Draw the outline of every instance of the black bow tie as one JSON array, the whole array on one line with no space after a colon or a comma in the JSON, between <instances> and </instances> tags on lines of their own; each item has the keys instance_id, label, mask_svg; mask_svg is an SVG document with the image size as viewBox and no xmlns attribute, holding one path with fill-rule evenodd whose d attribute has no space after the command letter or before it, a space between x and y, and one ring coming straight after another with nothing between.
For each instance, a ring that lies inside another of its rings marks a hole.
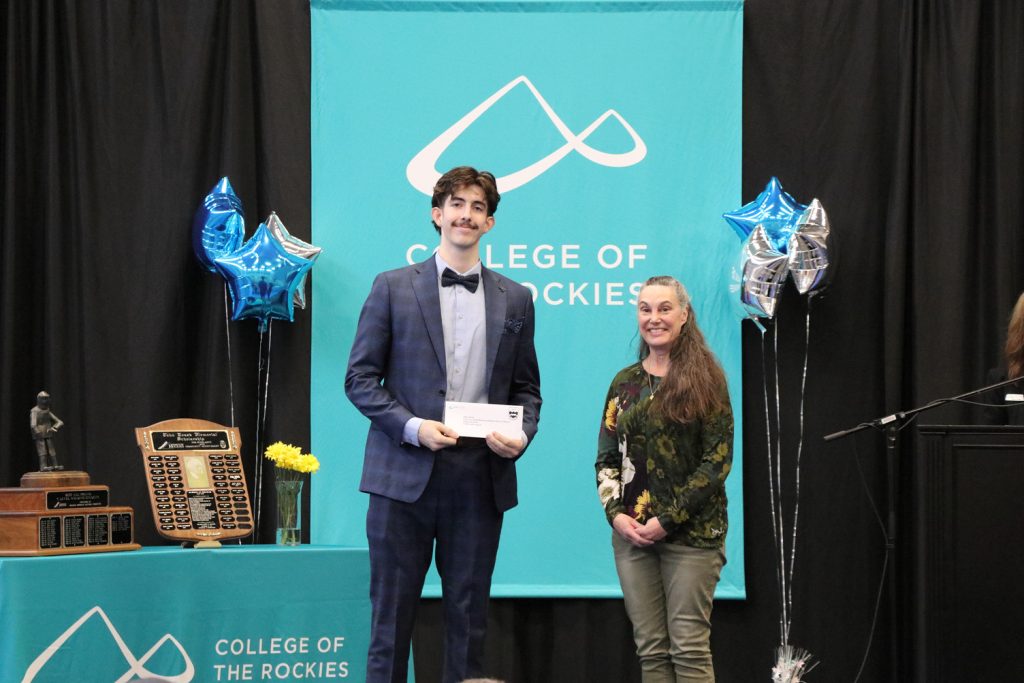
<instances>
[{"instance_id":1,"label":"black bow tie","mask_svg":"<svg viewBox=\"0 0 1024 683\"><path fill-rule=\"evenodd\" d=\"M474 274L463 276L456 273L449 268L445 268L441 277L441 283L443 287L458 285L462 286L471 293L475 293L478 287L480 278L479 274Z\"/></svg>"}]
</instances>

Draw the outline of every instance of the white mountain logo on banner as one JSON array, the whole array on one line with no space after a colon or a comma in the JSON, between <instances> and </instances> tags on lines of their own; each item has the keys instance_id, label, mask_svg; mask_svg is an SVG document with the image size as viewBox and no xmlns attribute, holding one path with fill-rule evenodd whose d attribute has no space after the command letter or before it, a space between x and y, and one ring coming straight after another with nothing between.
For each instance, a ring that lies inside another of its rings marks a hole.
<instances>
[{"instance_id":1,"label":"white mountain logo on banner","mask_svg":"<svg viewBox=\"0 0 1024 683\"><path fill-rule=\"evenodd\" d=\"M190 683L195 675L195 666L179 641L169 634L162 636L141 658L136 658L103 610L99 606L95 606L78 619L38 656L26 671L21 683L31 683L48 662L75 633L94 615L99 615L106 626L129 668L113 683L125 683L137 677L142 678L157 677L170 683ZM144 666L148 660L155 655L168 640L179 650L186 668L178 674L172 675L150 672Z\"/></svg>"},{"instance_id":2,"label":"white mountain logo on banner","mask_svg":"<svg viewBox=\"0 0 1024 683\"><path fill-rule=\"evenodd\" d=\"M628 122L612 108L606 111L578 134L571 131L526 76L518 76L470 111L415 155L408 165L406 171L408 180L414 188L428 196L432 194L434 184L441 174L436 167L437 160L462 133L496 103L521 83L527 87L566 143L539 160L515 172L497 178L498 191L503 192L515 189L535 179L573 151L595 163L607 167L629 167L643 160L647 152L646 144ZM615 117L632 139L634 149L621 153L602 152L586 144L585 140L605 123L609 117Z\"/></svg>"}]
</instances>

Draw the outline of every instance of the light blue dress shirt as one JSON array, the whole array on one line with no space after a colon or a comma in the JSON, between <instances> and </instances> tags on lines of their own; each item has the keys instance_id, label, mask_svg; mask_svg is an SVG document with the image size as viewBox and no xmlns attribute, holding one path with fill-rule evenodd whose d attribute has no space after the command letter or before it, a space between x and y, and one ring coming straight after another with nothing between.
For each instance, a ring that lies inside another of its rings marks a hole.
<instances>
[{"instance_id":1,"label":"light blue dress shirt","mask_svg":"<svg viewBox=\"0 0 1024 683\"><path fill-rule=\"evenodd\" d=\"M478 261L473 267L459 275L481 274L480 283L476 291L471 292L461 285L441 286L441 273L450 266L435 252L439 298L444 341L447 378L446 400L476 403L488 403L486 380L486 302L482 272L482 264ZM424 419L414 416L404 425L402 441L419 446L418 431Z\"/></svg>"}]
</instances>

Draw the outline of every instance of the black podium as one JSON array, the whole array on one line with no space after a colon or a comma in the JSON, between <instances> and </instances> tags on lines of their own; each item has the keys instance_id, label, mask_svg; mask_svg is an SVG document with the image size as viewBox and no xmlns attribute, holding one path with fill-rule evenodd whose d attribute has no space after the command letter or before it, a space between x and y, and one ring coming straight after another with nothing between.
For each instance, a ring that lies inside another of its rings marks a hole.
<instances>
[{"instance_id":1,"label":"black podium","mask_svg":"<svg viewBox=\"0 0 1024 683\"><path fill-rule=\"evenodd\" d=\"M919 426L917 444L918 456L913 462L913 501L910 524L912 551L912 646L910 650L913 681L921 683L980 681L1024 681L1024 647L1020 641L1020 623L1024 615L1024 427Z\"/></svg>"}]
</instances>

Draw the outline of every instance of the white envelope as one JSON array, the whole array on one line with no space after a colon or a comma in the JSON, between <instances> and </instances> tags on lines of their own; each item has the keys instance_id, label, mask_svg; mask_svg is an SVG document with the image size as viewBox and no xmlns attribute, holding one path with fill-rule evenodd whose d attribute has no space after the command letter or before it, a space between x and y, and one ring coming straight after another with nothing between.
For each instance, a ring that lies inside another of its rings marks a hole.
<instances>
[{"instance_id":1,"label":"white envelope","mask_svg":"<svg viewBox=\"0 0 1024 683\"><path fill-rule=\"evenodd\" d=\"M520 438L522 433L522 422L523 410L522 406L510 405L472 403L448 401L445 405L444 424L454 429L460 437L474 437L483 438L495 431L511 438Z\"/></svg>"}]
</instances>

